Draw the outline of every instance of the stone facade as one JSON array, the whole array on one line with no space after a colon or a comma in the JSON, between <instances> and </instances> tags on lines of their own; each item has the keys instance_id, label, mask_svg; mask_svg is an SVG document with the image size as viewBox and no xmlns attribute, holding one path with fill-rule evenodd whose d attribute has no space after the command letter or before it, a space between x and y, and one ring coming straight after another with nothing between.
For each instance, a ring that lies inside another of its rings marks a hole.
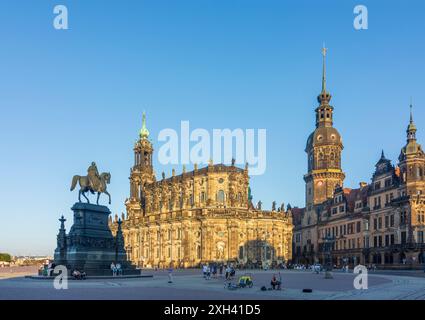
<instances>
[{"instance_id":1,"label":"stone facade","mask_svg":"<svg viewBox=\"0 0 425 320\"><path fill-rule=\"evenodd\" d=\"M292 222L291 209L277 208L274 203L272 211L261 210L261 203L255 209L251 201L248 170L246 166L243 170L233 165L214 164L210 162L208 166L199 169L196 164L193 171L187 172L183 166L183 174L176 175L174 169L171 177L165 179L165 173L157 182L152 163L153 151L152 143L148 139L149 134L144 118L142 130L134 148L135 159L130 176L130 196L125 202L127 213L122 226L127 254L132 262L142 267L194 267L206 262L230 262L247 265L276 264L288 261L292 258ZM115 230L117 218L111 224L111 228Z\"/></svg>"},{"instance_id":2,"label":"stone facade","mask_svg":"<svg viewBox=\"0 0 425 320\"><path fill-rule=\"evenodd\" d=\"M342 140L338 132L333 126L333 108L329 104L331 96L326 90L324 75L322 89L318 99L320 104L316 111L316 128L307 141L308 172L304 177L306 184L306 208L293 210L294 229L293 248L295 261L301 263L324 262L323 239L327 236L333 236L335 240L332 251L334 264L339 265L354 264L405 265L416 266L424 261L425 201L425 155L421 146L416 139L416 129L411 112L410 121L407 130L407 142L400 152L398 164L395 168L382 152L381 157L377 163L370 184L360 182L360 187L355 189L344 188L343 183L345 176L341 169Z\"/></svg>"}]
</instances>

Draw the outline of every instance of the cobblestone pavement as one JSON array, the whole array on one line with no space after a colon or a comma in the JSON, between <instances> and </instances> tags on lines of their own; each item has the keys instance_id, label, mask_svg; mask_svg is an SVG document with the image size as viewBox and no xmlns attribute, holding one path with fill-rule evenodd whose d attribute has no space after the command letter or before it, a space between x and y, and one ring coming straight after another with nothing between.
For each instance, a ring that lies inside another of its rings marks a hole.
<instances>
[{"instance_id":1,"label":"cobblestone pavement","mask_svg":"<svg viewBox=\"0 0 425 320\"><path fill-rule=\"evenodd\" d=\"M354 274L334 272L334 279L324 279L324 274L314 274L308 271L281 271L283 286L283 291L260 291L261 286L269 287L270 280L275 271L253 271L254 287L234 290L224 289L224 282L223 278L207 280L203 279L199 270L176 270L174 275L172 284L168 284L168 275L166 271L152 271L154 278L132 279L125 279L70 281L68 290L54 290L52 281L44 280L34 280L17 277L6 279L0 279L0 299L17 299L46 300L65 299L69 300L80 299L133 299L198 300L208 299L225 300L243 299L250 300L273 299L341 300L365 299L369 300L380 299L391 300L409 299L407 300L425 299L425 277L413 277L412 273L406 272L406 276L374 273L369 275L368 282L369 290L355 290L353 286ZM313 289L313 293L302 293L303 288ZM240 271L237 276L245 273Z\"/></svg>"}]
</instances>

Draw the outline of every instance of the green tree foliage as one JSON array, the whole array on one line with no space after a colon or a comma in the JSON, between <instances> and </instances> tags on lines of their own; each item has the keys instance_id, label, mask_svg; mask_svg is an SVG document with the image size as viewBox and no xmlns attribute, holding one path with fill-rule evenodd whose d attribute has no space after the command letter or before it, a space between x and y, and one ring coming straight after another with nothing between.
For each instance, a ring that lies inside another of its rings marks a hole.
<instances>
[{"instance_id":1,"label":"green tree foliage","mask_svg":"<svg viewBox=\"0 0 425 320\"><path fill-rule=\"evenodd\" d=\"M9 262L11 262L12 259L10 254L4 253L0 253L0 261Z\"/></svg>"}]
</instances>

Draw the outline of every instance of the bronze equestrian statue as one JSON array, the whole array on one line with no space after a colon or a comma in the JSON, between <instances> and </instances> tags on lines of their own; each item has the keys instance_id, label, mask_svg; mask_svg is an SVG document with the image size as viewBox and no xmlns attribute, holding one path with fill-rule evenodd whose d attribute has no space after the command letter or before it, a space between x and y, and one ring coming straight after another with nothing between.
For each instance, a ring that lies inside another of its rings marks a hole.
<instances>
[{"instance_id":1,"label":"bronze equestrian statue","mask_svg":"<svg viewBox=\"0 0 425 320\"><path fill-rule=\"evenodd\" d=\"M88 169L88 176L83 176L75 175L72 180L72 182L70 190L73 191L75 188L78 182L80 186L78 201L81 202L81 196L82 194L87 201L87 203L91 203L85 193L90 192L93 194L97 192L97 200L96 202L99 206L99 198L101 193L105 193L109 198L109 204L111 204L111 197L107 190L107 184L110 184L111 176L109 172L104 172L99 175L99 173L95 162L92 162L91 166Z\"/></svg>"}]
</instances>

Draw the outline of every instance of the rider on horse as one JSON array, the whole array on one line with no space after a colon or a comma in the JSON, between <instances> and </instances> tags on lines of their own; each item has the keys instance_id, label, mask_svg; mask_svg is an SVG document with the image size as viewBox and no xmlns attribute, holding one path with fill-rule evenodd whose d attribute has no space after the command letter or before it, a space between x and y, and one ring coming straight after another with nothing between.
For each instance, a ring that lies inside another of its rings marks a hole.
<instances>
[{"instance_id":1,"label":"rider on horse","mask_svg":"<svg viewBox=\"0 0 425 320\"><path fill-rule=\"evenodd\" d=\"M89 167L87 171L88 173L88 178L92 191L96 191L100 181L100 176L95 162L92 162L91 166Z\"/></svg>"}]
</instances>

